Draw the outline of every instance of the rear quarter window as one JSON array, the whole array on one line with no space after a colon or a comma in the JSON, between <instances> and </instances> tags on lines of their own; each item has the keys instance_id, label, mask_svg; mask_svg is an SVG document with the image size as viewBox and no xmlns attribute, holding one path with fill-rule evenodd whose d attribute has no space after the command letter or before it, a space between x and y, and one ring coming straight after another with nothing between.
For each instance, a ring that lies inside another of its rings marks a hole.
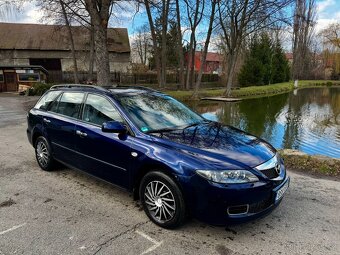
<instances>
[{"instance_id":1,"label":"rear quarter window","mask_svg":"<svg viewBox=\"0 0 340 255\"><path fill-rule=\"evenodd\" d=\"M61 93L61 91L51 91L47 93L42 97L40 99L37 103L34 108L36 109L45 110L45 111L49 108L52 103Z\"/></svg>"}]
</instances>

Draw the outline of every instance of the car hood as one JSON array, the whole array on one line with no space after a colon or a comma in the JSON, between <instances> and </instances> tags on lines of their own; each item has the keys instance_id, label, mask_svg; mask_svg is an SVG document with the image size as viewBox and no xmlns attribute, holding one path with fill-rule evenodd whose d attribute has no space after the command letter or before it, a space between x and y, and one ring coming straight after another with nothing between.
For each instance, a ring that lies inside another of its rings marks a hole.
<instances>
[{"instance_id":1,"label":"car hood","mask_svg":"<svg viewBox=\"0 0 340 255\"><path fill-rule=\"evenodd\" d=\"M251 135L233 127L214 122L209 122L181 130L177 130L158 134L154 134L155 140L156 143L179 150L183 153L193 156L210 167L214 167L214 169L241 169L247 167L251 167L252 168L259 165L272 158L276 152L272 146L261 139Z\"/></svg>"}]
</instances>

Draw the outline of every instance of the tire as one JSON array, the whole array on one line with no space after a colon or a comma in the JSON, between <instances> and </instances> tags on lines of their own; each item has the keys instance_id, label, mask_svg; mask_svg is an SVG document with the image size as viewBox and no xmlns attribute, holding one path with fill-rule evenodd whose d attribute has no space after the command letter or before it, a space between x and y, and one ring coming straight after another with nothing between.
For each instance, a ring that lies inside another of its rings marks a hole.
<instances>
[{"instance_id":1,"label":"tire","mask_svg":"<svg viewBox=\"0 0 340 255\"><path fill-rule=\"evenodd\" d=\"M52 171L54 168L54 160L52 156L51 149L51 148L47 140L43 136L39 136L36 140L35 145L35 153L37 162L41 169L45 171Z\"/></svg>"},{"instance_id":2,"label":"tire","mask_svg":"<svg viewBox=\"0 0 340 255\"><path fill-rule=\"evenodd\" d=\"M164 228L171 229L181 226L184 222L186 217L186 209L184 199L181 191L178 186L171 177L161 172L157 171L153 171L148 173L142 178L139 191L140 199L144 210L148 217L156 224Z\"/></svg>"}]
</instances>

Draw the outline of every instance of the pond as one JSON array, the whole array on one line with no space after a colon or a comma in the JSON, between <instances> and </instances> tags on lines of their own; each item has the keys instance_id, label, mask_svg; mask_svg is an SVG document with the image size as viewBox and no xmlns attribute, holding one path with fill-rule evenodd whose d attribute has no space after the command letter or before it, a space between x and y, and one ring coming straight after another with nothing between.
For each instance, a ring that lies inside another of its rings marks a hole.
<instances>
[{"instance_id":1,"label":"pond","mask_svg":"<svg viewBox=\"0 0 340 255\"><path fill-rule=\"evenodd\" d=\"M249 99L238 102L228 103L212 101L201 101L197 103L187 102L194 109L208 119L222 122L234 126L252 134L259 136L272 144L275 148L280 149L284 148L300 150L308 154L317 154L340 158L340 87L333 87L331 88L312 88L295 90L294 92L268 97Z\"/></svg>"}]
</instances>

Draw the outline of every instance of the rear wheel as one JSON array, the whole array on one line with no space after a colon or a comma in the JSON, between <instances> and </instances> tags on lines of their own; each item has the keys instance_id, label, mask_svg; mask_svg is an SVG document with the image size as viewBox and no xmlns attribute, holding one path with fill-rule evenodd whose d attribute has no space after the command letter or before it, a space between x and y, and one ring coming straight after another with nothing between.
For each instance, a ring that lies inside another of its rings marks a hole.
<instances>
[{"instance_id":1,"label":"rear wheel","mask_svg":"<svg viewBox=\"0 0 340 255\"><path fill-rule=\"evenodd\" d=\"M45 171L49 171L53 170L54 162L53 158L51 154L51 149L49 144L47 140L43 136L39 136L36 140L35 145L35 153L37 161L41 169Z\"/></svg>"},{"instance_id":2,"label":"rear wheel","mask_svg":"<svg viewBox=\"0 0 340 255\"><path fill-rule=\"evenodd\" d=\"M177 184L167 175L161 172L155 172L157 171L148 173L144 176L141 182L139 193L140 193L140 197L144 210L149 218L155 223L160 226L166 228L174 228L179 226L183 224L185 219L186 212L185 205L182 193Z\"/></svg>"}]
</instances>

